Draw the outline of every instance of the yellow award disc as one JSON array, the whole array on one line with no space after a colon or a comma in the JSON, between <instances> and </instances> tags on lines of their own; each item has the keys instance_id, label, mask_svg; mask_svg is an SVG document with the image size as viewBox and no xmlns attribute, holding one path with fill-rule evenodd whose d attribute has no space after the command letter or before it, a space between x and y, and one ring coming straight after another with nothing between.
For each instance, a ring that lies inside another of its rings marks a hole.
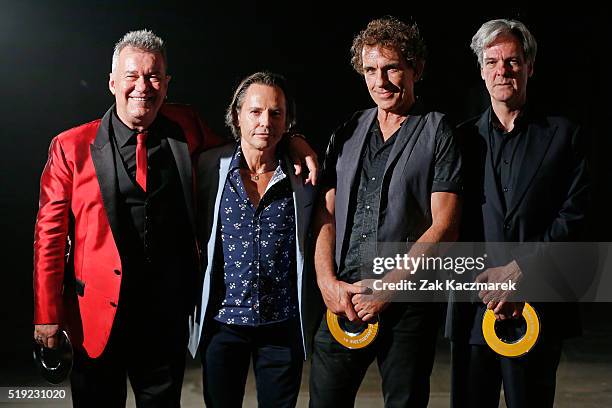
<instances>
[{"instance_id":1,"label":"yellow award disc","mask_svg":"<svg viewBox=\"0 0 612 408\"><path fill-rule=\"evenodd\" d=\"M328 309L326 314L327 324L330 331L335 340L345 347L351 349L360 349L365 347L372 343L378 334L379 326L379 322L371 323L367 324L363 323L352 323L347 318L336 315Z\"/></svg>"},{"instance_id":2,"label":"yellow award disc","mask_svg":"<svg viewBox=\"0 0 612 408\"><path fill-rule=\"evenodd\" d=\"M482 323L482 330L484 338L488 346L499 355L510 357L519 357L524 355L530 351L536 343L538 339L540 330L540 322L536 312L529 303L525 303L522 314L526 324L526 330L524 335L517 340L512 342L507 342L499 338L496 332L495 327L496 320L492 310L487 309L484 315Z\"/></svg>"}]
</instances>

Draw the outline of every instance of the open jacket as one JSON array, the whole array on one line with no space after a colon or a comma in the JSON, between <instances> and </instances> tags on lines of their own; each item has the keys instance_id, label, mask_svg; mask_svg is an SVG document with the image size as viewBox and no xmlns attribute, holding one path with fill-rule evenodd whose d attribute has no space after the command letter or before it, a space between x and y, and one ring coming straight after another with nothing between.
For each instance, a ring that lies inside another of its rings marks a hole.
<instances>
[{"instance_id":1,"label":"open jacket","mask_svg":"<svg viewBox=\"0 0 612 408\"><path fill-rule=\"evenodd\" d=\"M205 335L207 313L215 313L207 308L211 304L212 280L223 279L222 271L215 270L213 262L217 243L219 223L219 208L231 161L237 145L232 143L203 153L200 157L198 167L197 209L198 217L198 233L202 248L202 269L204 273L201 295L201 300L197 306L196 316L190 323L190 337L189 348L193 356ZM289 171L289 177L292 189L295 209L297 294L302 340L305 355L309 354L315 329L320 319L320 298L311 261L308 256L308 239L310 218L313 201L313 190L310 185L304 186L302 178ZM292 164L285 158L288 168L293 169Z\"/></svg>"}]
</instances>

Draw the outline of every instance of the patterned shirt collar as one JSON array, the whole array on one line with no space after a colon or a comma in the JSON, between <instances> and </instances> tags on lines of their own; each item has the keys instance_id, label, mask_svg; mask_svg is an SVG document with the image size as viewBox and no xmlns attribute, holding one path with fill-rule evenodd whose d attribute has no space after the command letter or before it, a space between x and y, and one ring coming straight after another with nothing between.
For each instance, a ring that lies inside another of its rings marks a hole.
<instances>
[{"instance_id":1,"label":"patterned shirt collar","mask_svg":"<svg viewBox=\"0 0 612 408\"><path fill-rule=\"evenodd\" d=\"M237 145L234 153L231 160L229 168L229 173L232 174L237 171L241 168L247 166L244 162L244 155L240 145ZM276 158L278 161L278 165L276 168L269 185L270 186L283 179L287 176L286 171L283 167L283 161L279 154L279 151L277 150Z\"/></svg>"}]
</instances>

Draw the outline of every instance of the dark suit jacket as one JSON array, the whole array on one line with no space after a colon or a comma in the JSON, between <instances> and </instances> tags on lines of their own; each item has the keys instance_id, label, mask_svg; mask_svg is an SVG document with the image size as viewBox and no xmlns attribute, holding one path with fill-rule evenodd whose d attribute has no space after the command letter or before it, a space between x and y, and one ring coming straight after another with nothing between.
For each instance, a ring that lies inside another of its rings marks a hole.
<instances>
[{"instance_id":1,"label":"dark suit jacket","mask_svg":"<svg viewBox=\"0 0 612 408\"><path fill-rule=\"evenodd\" d=\"M519 168L519 177L511 200L504 211L502 194L497 185L489 143L489 126L492 109L488 108L482 115L459 125L457 132L463 151L465 175L465 196L461 240L475 242L574 242L582 239L589 198L589 188L585 160L580 145L580 127L563 117L543 115L530 108L525 112L526 130L522 137L526 138L527 147L524 159ZM534 306L542 319L543 332L564 337L579 334L580 326L577 304L546 303ZM471 334L472 340L482 341L480 326L483 308L468 304L456 304L450 309L450 335L454 340ZM537 271L530 270L532 264L528 257L517 256L516 260L526 276Z\"/></svg>"}]
</instances>

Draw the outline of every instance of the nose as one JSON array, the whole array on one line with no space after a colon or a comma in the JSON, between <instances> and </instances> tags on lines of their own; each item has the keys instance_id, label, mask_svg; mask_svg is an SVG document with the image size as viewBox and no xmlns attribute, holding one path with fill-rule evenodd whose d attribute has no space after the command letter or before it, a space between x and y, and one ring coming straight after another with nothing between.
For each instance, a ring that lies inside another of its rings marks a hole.
<instances>
[{"instance_id":1,"label":"nose","mask_svg":"<svg viewBox=\"0 0 612 408\"><path fill-rule=\"evenodd\" d=\"M144 92L145 91L149 88L150 84L149 80L145 77L141 75L142 76L139 76L135 84L135 89L140 92Z\"/></svg>"},{"instance_id":2,"label":"nose","mask_svg":"<svg viewBox=\"0 0 612 408\"><path fill-rule=\"evenodd\" d=\"M375 86L377 87L381 87L385 86L388 81L387 74L386 76L386 71L382 70L377 70L375 76Z\"/></svg>"},{"instance_id":3,"label":"nose","mask_svg":"<svg viewBox=\"0 0 612 408\"><path fill-rule=\"evenodd\" d=\"M503 61L500 61L497 66L497 74L504 77L508 75L508 74L511 70L511 66L507 63Z\"/></svg>"},{"instance_id":4,"label":"nose","mask_svg":"<svg viewBox=\"0 0 612 408\"><path fill-rule=\"evenodd\" d=\"M270 123L270 114L269 110L263 110L259 116L259 125L261 126L268 127Z\"/></svg>"}]
</instances>

